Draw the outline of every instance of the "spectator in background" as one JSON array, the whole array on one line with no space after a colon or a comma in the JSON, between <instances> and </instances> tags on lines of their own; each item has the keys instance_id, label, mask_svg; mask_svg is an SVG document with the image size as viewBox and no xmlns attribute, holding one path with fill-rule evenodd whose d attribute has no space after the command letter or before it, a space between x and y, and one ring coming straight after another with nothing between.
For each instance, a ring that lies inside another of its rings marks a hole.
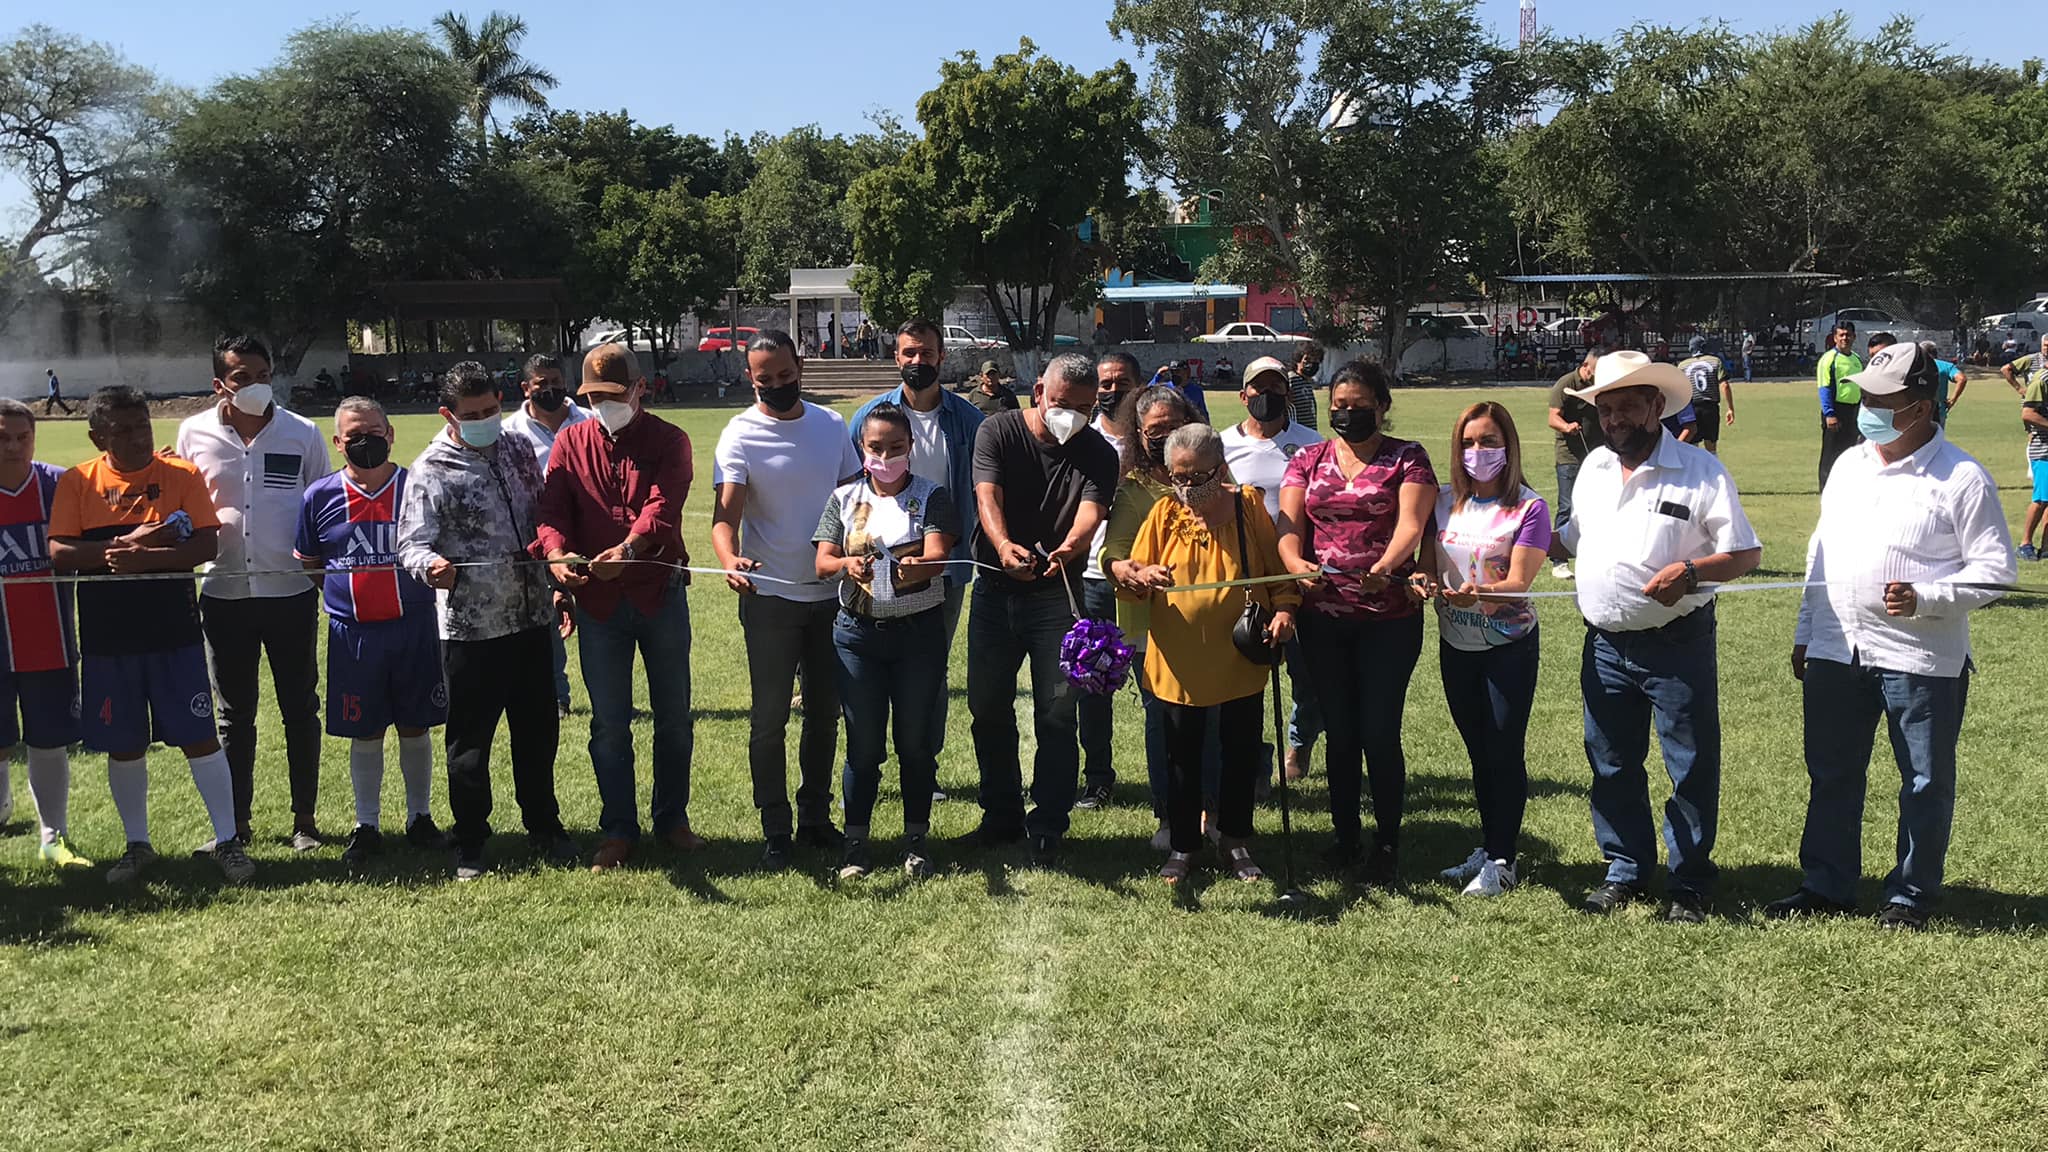
<instances>
[{"instance_id":1,"label":"spectator in background","mask_svg":"<svg viewBox=\"0 0 2048 1152\"><path fill-rule=\"evenodd\" d=\"M1110 696L1082 695L1077 707L1080 745L1083 753L1083 782L1074 808L1092 811L1113 804L1116 775L1113 763L1113 710ZM1096 415L1093 427L1119 455L1137 433L1135 407L1139 366L1133 356L1120 351L1101 354L1096 365L1097 388ZM1082 574L1082 609L1090 618L1112 622L1118 617L1114 591L1102 567L1101 554L1110 519L1104 515L1092 539Z\"/></svg>"},{"instance_id":2,"label":"spectator in background","mask_svg":"<svg viewBox=\"0 0 2048 1152\"><path fill-rule=\"evenodd\" d=\"M252 336L224 336L213 349L214 389L219 402L183 421L176 436L176 455L196 466L204 477L220 522L218 555L201 584L201 615L223 738L234 781L237 834L248 843L257 746L258 666L267 654L274 698L283 723L293 820L290 842L297 852L321 846L316 820L322 735L318 693L317 622L319 596L293 552L306 488L332 471L325 439L312 422L273 404L269 350Z\"/></svg>"},{"instance_id":3,"label":"spectator in background","mask_svg":"<svg viewBox=\"0 0 2048 1152\"><path fill-rule=\"evenodd\" d=\"M1604 349L1594 344L1589 347L1579 366L1558 379L1550 390L1548 406L1548 425L1554 434L1554 459L1558 497L1555 528L1560 530L1572 514L1572 491L1584 459L1606 443L1595 406L1573 394L1575 390L1589 386L1593 381L1595 366ZM1573 573L1568 561L1560 559L1552 568L1552 576L1561 579L1573 579Z\"/></svg>"},{"instance_id":4,"label":"spectator in background","mask_svg":"<svg viewBox=\"0 0 2048 1152\"><path fill-rule=\"evenodd\" d=\"M720 437L713 466L717 493L711 540L729 586L738 593L751 695L748 754L753 793L764 836L763 868L780 871L792 863L795 837L808 846L837 852L844 840L831 821L831 793L839 724L834 626L837 590L817 578L814 534L820 513L834 489L858 476L862 464L840 415L802 399L803 362L788 334L765 328L749 343L746 362L758 402L733 417ZM793 815L787 783L786 730L799 671L806 690L799 754L799 782Z\"/></svg>"},{"instance_id":5,"label":"spectator in background","mask_svg":"<svg viewBox=\"0 0 2048 1152\"><path fill-rule=\"evenodd\" d=\"M1319 429L1319 408L1314 377L1320 372L1323 360L1323 349L1313 341L1304 341L1297 347L1292 368L1286 376L1293 423L1314 432Z\"/></svg>"},{"instance_id":6,"label":"spectator in background","mask_svg":"<svg viewBox=\"0 0 2048 1152\"><path fill-rule=\"evenodd\" d=\"M1725 365L1720 356L1712 353L1705 337L1694 335L1689 342L1687 359L1678 364L1692 387L1691 407L1695 415L1695 432L1693 441L1710 452L1717 452L1719 432L1723 422L1722 407L1726 407L1725 423L1731 427L1735 420L1732 388Z\"/></svg>"},{"instance_id":7,"label":"spectator in background","mask_svg":"<svg viewBox=\"0 0 2048 1152\"><path fill-rule=\"evenodd\" d=\"M1852 350L1855 329L1853 323L1840 320L1830 334L1831 345L1820 357L1816 367L1816 378L1822 422L1818 480L1823 490L1835 459L1862 439L1856 429L1857 409L1861 393L1850 377L1862 370L1863 364Z\"/></svg>"},{"instance_id":8,"label":"spectator in background","mask_svg":"<svg viewBox=\"0 0 2048 1152\"><path fill-rule=\"evenodd\" d=\"M2035 560L2041 556L2035 545L2036 534L2048 512L2048 335L2043 335L2039 352L2016 358L2001 368L2002 377L2022 396L2021 419L2027 438L2026 453L2029 464L2032 492L2017 553L2021 560Z\"/></svg>"},{"instance_id":9,"label":"spectator in background","mask_svg":"<svg viewBox=\"0 0 2048 1152\"><path fill-rule=\"evenodd\" d=\"M1962 396L1968 385L1967 373L1958 365L1940 358L1937 345L1932 340L1919 342L1920 353L1933 364L1940 382L1936 398L1936 423L1944 427L1950 411Z\"/></svg>"},{"instance_id":10,"label":"spectator in background","mask_svg":"<svg viewBox=\"0 0 2048 1152\"><path fill-rule=\"evenodd\" d=\"M1107 327L1104 323L1099 322L1095 325L1091 341L1096 347L1104 347L1116 343Z\"/></svg>"},{"instance_id":11,"label":"spectator in background","mask_svg":"<svg viewBox=\"0 0 2048 1152\"><path fill-rule=\"evenodd\" d=\"M526 441L545 476L555 440L565 429L591 419L590 411L569 398L559 358L545 353L535 353L526 360L519 382L524 395L523 403L503 418L504 432ZM558 714L565 718L571 709L571 691L566 669L566 645L558 630L550 629L553 673Z\"/></svg>"},{"instance_id":12,"label":"spectator in background","mask_svg":"<svg viewBox=\"0 0 2048 1152\"><path fill-rule=\"evenodd\" d=\"M46 369L46 397L43 409L43 415L50 415L52 406L62 409L67 416L74 413L62 398L60 382L53 369Z\"/></svg>"},{"instance_id":13,"label":"spectator in background","mask_svg":"<svg viewBox=\"0 0 2048 1152\"><path fill-rule=\"evenodd\" d=\"M1179 390L1205 423L1210 419L1203 390L1199 381L1191 380L1187 365L1184 361L1176 359L1169 361L1158 369L1151 381L1153 385L1168 384Z\"/></svg>"},{"instance_id":14,"label":"spectator in background","mask_svg":"<svg viewBox=\"0 0 2048 1152\"><path fill-rule=\"evenodd\" d=\"M1754 379L1754 356L1757 345L1757 339L1753 332L1746 330L1743 333L1740 347L1741 351L1744 378L1746 383L1752 383Z\"/></svg>"},{"instance_id":15,"label":"spectator in background","mask_svg":"<svg viewBox=\"0 0 2048 1152\"><path fill-rule=\"evenodd\" d=\"M1019 409L1019 402L1009 385L1002 378L999 364L992 360L985 360L981 365L976 377L970 398L975 407L986 417L1005 411ZM965 536L972 537L973 533L968 531Z\"/></svg>"}]
</instances>

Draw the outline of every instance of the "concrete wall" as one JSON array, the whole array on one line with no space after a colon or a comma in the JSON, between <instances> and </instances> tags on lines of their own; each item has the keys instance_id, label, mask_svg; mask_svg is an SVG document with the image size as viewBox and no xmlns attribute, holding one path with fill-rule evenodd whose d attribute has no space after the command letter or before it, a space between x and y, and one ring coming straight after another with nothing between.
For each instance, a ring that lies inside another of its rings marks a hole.
<instances>
[{"instance_id":1,"label":"concrete wall","mask_svg":"<svg viewBox=\"0 0 2048 1152\"><path fill-rule=\"evenodd\" d=\"M45 395L45 370L55 369L66 400L76 400L101 387L123 383L155 397L209 391L214 330L176 302L154 303L139 311L81 294L37 294L16 311L0 331L0 396L29 399ZM303 359L300 376L307 381L323 366L338 372L348 354L338 325L333 339L318 342Z\"/></svg>"}]
</instances>

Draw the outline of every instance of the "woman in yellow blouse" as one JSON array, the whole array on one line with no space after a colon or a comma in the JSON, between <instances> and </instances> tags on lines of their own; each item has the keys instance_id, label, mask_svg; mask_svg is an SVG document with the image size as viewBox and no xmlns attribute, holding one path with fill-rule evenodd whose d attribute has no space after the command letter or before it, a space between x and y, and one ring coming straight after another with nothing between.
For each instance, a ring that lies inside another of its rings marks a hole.
<instances>
[{"instance_id":1,"label":"woman in yellow blouse","mask_svg":"<svg viewBox=\"0 0 2048 1152\"><path fill-rule=\"evenodd\" d=\"M1208 424L1187 424L1167 439L1165 452L1173 499L1154 503L1129 553L1134 571L1120 596L1146 599L1150 608L1143 682L1164 713L1169 767L1165 796L1172 850L1160 875L1171 884L1185 880L1201 842L1202 770L1210 714L1217 715L1222 767L1218 822L1225 864L1238 879L1249 881L1263 876L1249 854L1256 769L1261 760L1261 705L1269 673L1237 651L1231 635L1249 596L1273 609L1267 639L1277 647L1291 637L1300 594L1292 582L1182 593L1172 588L1284 573L1275 529L1258 488L1226 484L1222 440Z\"/></svg>"}]
</instances>

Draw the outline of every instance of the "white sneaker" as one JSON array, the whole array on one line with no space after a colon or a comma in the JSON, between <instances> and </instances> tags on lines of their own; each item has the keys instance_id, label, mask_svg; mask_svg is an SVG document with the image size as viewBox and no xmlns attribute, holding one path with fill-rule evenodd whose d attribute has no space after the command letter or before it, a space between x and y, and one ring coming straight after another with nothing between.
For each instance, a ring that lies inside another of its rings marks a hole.
<instances>
[{"instance_id":1,"label":"white sneaker","mask_svg":"<svg viewBox=\"0 0 2048 1152\"><path fill-rule=\"evenodd\" d=\"M1517 885L1515 866L1499 860L1486 860L1478 873L1463 890L1464 895L1491 897L1501 895Z\"/></svg>"},{"instance_id":2,"label":"white sneaker","mask_svg":"<svg viewBox=\"0 0 2048 1152\"><path fill-rule=\"evenodd\" d=\"M1439 873L1440 878L1447 883L1464 884L1480 874L1487 859L1484 847L1474 849L1464 861Z\"/></svg>"},{"instance_id":3,"label":"white sneaker","mask_svg":"<svg viewBox=\"0 0 2048 1152\"><path fill-rule=\"evenodd\" d=\"M1170 829L1166 821L1161 821L1156 832L1150 841L1151 850L1166 852L1172 849Z\"/></svg>"},{"instance_id":4,"label":"white sneaker","mask_svg":"<svg viewBox=\"0 0 2048 1152\"><path fill-rule=\"evenodd\" d=\"M1569 562L1559 562L1553 565L1551 572L1554 578L1567 581L1575 579Z\"/></svg>"}]
</instances>

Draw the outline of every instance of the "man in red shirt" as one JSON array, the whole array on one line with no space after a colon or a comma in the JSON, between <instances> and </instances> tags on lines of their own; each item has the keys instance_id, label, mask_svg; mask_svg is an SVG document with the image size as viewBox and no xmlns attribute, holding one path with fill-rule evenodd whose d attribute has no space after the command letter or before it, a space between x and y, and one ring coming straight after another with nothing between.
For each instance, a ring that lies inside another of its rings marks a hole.
<instances>
[{"instance_id":1,"label":"man in red shirt","mask_svg":"<svg viewBox=\"0 0 2048 1152\"><path fill-rule=\"evenodd\" d=\"M689 575L666 565L688 564L678 527L693 469L688 435L641 408L647 385L631 350L609 343L586 354L579 391L598 417L563 428L553 447L540 503L537 547L551 562L555 579L575 597L581 667L591 702L590 756L600 792L602 841L592 871L608 871L630 859L639 838L634 753L630 724L633 658L636 646L645 664L654 725L651 820L654 834L682 851L702 844L690 828L687 811L695 726L691 711L690 622L686 593ZM583 557L588 565L561 562L567 557Z\"/></svg>"}]
</instances>

